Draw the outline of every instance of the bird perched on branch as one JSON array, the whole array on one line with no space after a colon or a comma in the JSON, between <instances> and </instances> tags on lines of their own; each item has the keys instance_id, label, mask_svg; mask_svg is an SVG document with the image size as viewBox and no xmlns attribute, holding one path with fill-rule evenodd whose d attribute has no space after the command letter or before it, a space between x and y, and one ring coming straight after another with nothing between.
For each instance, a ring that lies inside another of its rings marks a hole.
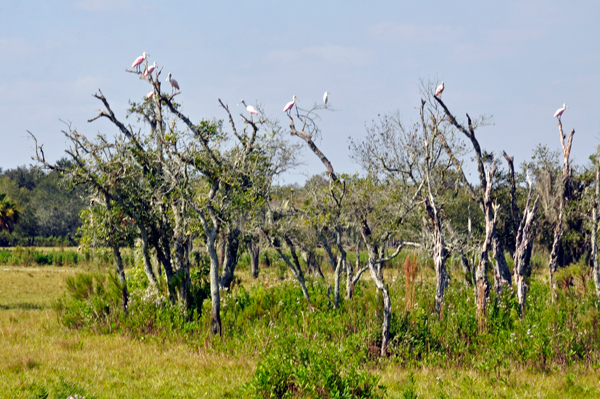
<instances>
[{"instance_id":1,"label":"bird perched on branch","mask_svg":"<svg viewBox=\"0 0 600 399\"><path fill-rule=\"evenodd\" d=\"M151 75L154 70L155 70L157 66L156 62L154 62L153 65L149 66L145 72L144 71L144 76L146 76Z\"/></svg>"},{"instance_id":2,"label":"bird perched on branch","mask_svg":"<svg viewBox=\"0 0 600 399\"><path fill-rule=\"evenodd\" d=\"M442 94L442 93L444 90L444 83L442 80L442 82L436 89L434 96L437 97Z\"/></svg>"},{"instance_id":3,"label":"bird perched on branch","mask_svg":"<svg viewBox=\"0 0 600 399\"><path fill-rule=\"evenodd\" d=\"M251 118L252 116L252 114L258 115L258 113L256 109L251 105L246 105L245 101L242 99L237 105L243 104L246 108L246 109L250 114Z\"/></svg>"},{"instance_id":4,"label":"bird perched on branch","mask_svg":"<svg viewBox=\"0 0 600 399\"><path fill-rule=\"evenodd\" d=\"M143 55L135 59L135 60L132 65L132 68L136 68L137 67L139 73L139 67L147 58L148 54L145 52L143 52Z\"/></svg>"},{"instance_id":5,"label":"bird perched on branch","mask_svg":"<svg viewBox=\"0 0 600 399\"><path fill-rule=\"evenodd\" d=\"M283 112L287 112L291 110L291 109L295 104L296 98L295 94L292 101L287 103L285 106L283 110Z\"/></svg>"},{"instance_id":6,"label":"bird perched on branch","mask_svg":"<svg viewBox=\"0 0 600 399\"><path fill-rule=\"evenodd\" d=\"M177 90L180 90L180 87L177 81L171 77L171 73L169 73L167 78L166 81L170 83L172 87L173 91L176 87Z\"/></svg>"},{"instance_id":7,"label":"bird perched on branch","mask_svg":"<svg viewBox=\"0 0 600 399\"><path fill-rule=\"evenodd\" d=\"M556 118L561 116L567 107L565 102L562 108L559 108L555 113L553 117Z\"/></svg>"}]
</instances>

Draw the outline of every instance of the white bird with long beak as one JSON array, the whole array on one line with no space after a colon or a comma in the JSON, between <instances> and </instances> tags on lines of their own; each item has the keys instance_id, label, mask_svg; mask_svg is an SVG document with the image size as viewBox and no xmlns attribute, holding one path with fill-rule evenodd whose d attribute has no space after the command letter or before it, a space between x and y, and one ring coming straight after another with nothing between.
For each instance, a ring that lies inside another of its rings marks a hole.
<instances>
[{"instance_id":1,"label":"white bird with long beak","mask_svg":"<svg viewBox=\"0 0 600 399\"><path fill-rule=\"evenodd\" d=\"M155 70L157 66L156 62L154 62L153 65L149 66L147 70L144 72L144 76L146 76L151 75L154 70Z\"/></svg>"},{"instance_id":2,"label":"white bird with long beak","mask_svg":"<svg viewBox=\"0 0 600 399\"><path fill-rule=\"evenodd\" d=\"M437 97L442 94L442 93L444 90L444 83L442 80L442 82L436 89L434 96Z\"/></svg>"},{"instance_id":3,"label":"white bird with long beak","mask_svg":"<svg viewBox=\"0 0 600 399\"><path fill-rule=\"evenodd\" d=\"M296 98L295 94L292 101L287 103L285 106L283 110L283 112L287 112L291 110L291 109L295 104Z\"/></svg>"},{"instance_id":4,"label":"white bird with long beak","mask_svg":"<svg viewBox=\"0 0 600 399\"><path fill-rule=\"evenodd\" d=\"M135 59L135 60L132 65L132 68L136 68L137 67L139 73L139 67L147 58L148 54L145 52L143 52L143 55Z\"/></svg>"},{"instance_id":5,"label":"white bird with long beak","mask_svg":"<svg viewBox=\"0 0 600 399\"><path fill-rule=\"evenodd\" d=\"M245 101L242 99L237 105L243 104L246 108L246 110L250 113L251 119L253 114L258 115L258 113L256 109L251 105L246 105Z\"/></svg>"},{"instance_id":6,"label":"white bird with long beak","mask_svg":"<svg viewBox=\"0 0 600 399\"><path fill-rule=\"evenodd\" d=\"M560 120L561 115L563 114L567 107L565 102L562 108L559 108L555 113L553 117L556 118L558 117Z\"/></svg>"},{"instance_id":7,"label":"white bird with long beak","mask_svg":"<svg viewBox=\"0 0 600 399\"><path fill-rule=\"evenodd\" d=\"M170 83L172 87L172 92L175 88L178 90L180 90L180 87L177 81L170 76L172 76L171 73L169 73L167 78L166 81Z\"/></svg>"}]
</instances>

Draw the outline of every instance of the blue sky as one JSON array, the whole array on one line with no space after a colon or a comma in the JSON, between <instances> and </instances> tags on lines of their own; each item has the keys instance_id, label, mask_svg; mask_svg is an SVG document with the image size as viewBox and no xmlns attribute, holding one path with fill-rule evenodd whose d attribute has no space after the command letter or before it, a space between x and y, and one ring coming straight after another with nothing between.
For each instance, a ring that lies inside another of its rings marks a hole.
<instances>
[{"instance_id":1,"label":"blue sky","mask_svg":"<svg viewBox=\"0 0 600 399\"><path fill-rule=\"evenodd\" d=\"M101 104L91 96L100 87L119 117L124 117L128 99L139 100L149 91L146 83L123 71L145 50L166 74L171 71L182 87L180 98L184 111L194 119L224 117L216 102L219 97L233 107L243 97L248 104L262 104L267 113L286 125L282 108L296 94L300 106L307 107L322 99L323 92L328 91L334 112L323 112L321 146L338 171L353 172L359 168L348 158L348 137L364 137L364 126L379 115L399 111L406 123L418 120L419 80L437 79L445 81L444 101L457 115L491 115L495 124L480 129L477 133L483 148L501 154L502 149L515 156L517 165L530 156L538 142L556 149L560 147L554 113L565 101L569 107L562 118L566 130L576 129L572 154L576 163L584 163L599 143L600 31L600 2L592 1L418 1L347 1L161 2L128 0L28 1L6 0L0 18L0 94L0 167L5 169L32 162L33 144L25 130L32 130L44 145L48 159L60 159L66 146L62 133L64 119L88 136L98 132L110 134L115 129L105 121L85 122L96 114ZM307 152L304 166L287 177L285 181L304 181L304 176L324 171L316 158Z\"/></svg>"}]
</instances>

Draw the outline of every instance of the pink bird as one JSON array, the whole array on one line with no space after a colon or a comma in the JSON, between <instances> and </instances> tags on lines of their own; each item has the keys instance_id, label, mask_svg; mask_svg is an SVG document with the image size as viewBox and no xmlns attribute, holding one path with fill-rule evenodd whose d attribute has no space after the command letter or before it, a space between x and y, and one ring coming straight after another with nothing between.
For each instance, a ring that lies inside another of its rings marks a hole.
<instances>
[{"instance_id":1,"label":"pink bird","mask_svg":"<svg viewBox=\"0 0 600 399\"><path fill-rule=\"evenodd\" d=\"M556 118L556 117L560 117L563 113L567 107L565 102L562 108L559 108L555 113L553 117Z\"/></svg>"},{"instance_id":2,"label":"pink bird","mask_svg":"<svg viewBox=\"0 0 600 399\"><path fill-rule=\"evenodd\" d=\"M284 108L283 111L284 112L288 112L295 104L296 98L295 94L292 101L287 103Z\"/></svg>"},{"instance_id":3,"label":"pink bird","mask_svg":"<svg viewBox=\"0 0 600 399\"><path fill-rule=\"evenodd\" d=\"M442 82L436 89L434 96L437 97L442 94L442 93L444 90L444 85L443 80Z\"/></svg>"},{"instance_id":4,"label":"pink bird","mask_svg":"<svg viewBox=\"0 0 600 399\"><path fill-rule=\"evenodd\" d=\"M154 91L152 90L148 92L146 96L146 99L148 99L152 97L153 97L154 93Z\"/></svg>"},{"instance_id":5,"label":"pink bird","mask_svg":"<svg viewBox=\"0 0 600 399\"><path fill-rule=\"evenodd\" d=\"M143 55L135 59L135 60L132 65L132 68L136 68L137 67L139 72L139 66L143 63L141 62L145 61L148 55L146 52L143 52Z\"/></svg>"},{"instance_id":6,"label":"pink bird","mask_svg":"<svg viewBox=\"0 0 600 399\"><path fill-rule=\"evenodd\" d=\"M252 118L252 114L258 115L258 113L256 109L251 105L246 105L246 104L244 100L243 99L236 105L242 104L245 106L246 106L246 109L250 114Z\"/></svg>"},{"instance_id":7,"label":"pink bird","mask_svg":"<svg viewBox=\"0 0 600 399\"><path fill-rule=\"evenodd\" d=\"M155 61L153 64L154 65L149 66L147 70L144 72L144 76L147 76L152 74L152 73L156 68L157 66Z\"/></svg>"},{"instance_id":8,"label":"pink bird","mask_svg":"<svg viewBox=\"0 0 600 399\"><path fill-rule=\"evenodd\" d=\"M170 83L172 87L172 89L175 89L180 90L180 87L177 81L176 80L171 78L171 73L169 73L167 78L166 81Z\"/></svg>"}]
</instances>

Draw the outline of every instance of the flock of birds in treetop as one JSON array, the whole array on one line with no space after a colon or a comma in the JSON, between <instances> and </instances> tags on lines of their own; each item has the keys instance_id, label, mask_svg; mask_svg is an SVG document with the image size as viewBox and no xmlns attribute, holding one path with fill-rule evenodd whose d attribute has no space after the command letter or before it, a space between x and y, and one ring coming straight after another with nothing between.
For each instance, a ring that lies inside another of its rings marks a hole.
<instances>
[{"instance_id":1,"label":"flock of birds in treetop","mask_svg":"<svg viewBox=\"0 0 600 399\"><path fill-rule=\"evenodd\" d=\"M143 51L143 55L135 59L132 65L132 68L137 68L138 72L140 72L140 66L147 58L148 54ZM237 105L243 104L250 115L258 115L256 108L251 105L246 105L245 101L242 99ZM170 83L173 89L181 90L177 81L173 79L171 73L169 73L166 81ZM295 104L296 100L296 96L294 94L292 101L288 102L283 108L283 112L287 112L291 110ZM146 68L143 75L145 77L151 74L157 67L156 61L154 63ZM434 96L439 98L444 90L444 81L436 88ZM560 107L555 113L553 117L556 118L561 116L567 107L566 102L561 109ZM327 107L329 93L325 92L323 98L323 102L326 109ZM155 92L151 91L146 96L147 99L151 98Z\"/></svg>"}]
</instances>

